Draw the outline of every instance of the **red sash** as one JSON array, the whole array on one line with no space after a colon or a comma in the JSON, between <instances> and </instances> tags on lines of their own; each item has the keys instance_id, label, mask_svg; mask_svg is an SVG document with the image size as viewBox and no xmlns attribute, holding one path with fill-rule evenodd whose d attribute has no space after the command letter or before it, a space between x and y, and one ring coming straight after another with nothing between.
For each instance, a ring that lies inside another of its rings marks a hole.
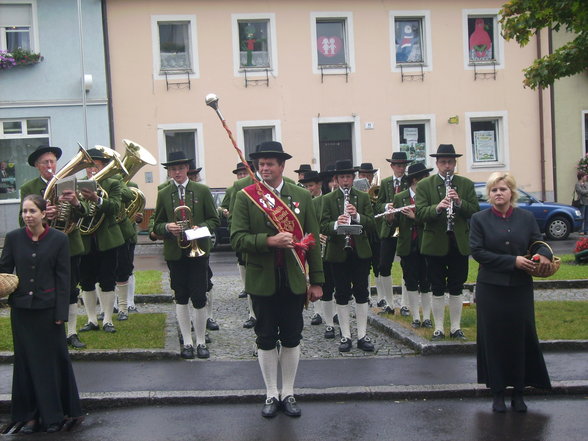
<instances>
[{"instance_id":1,"label":"red sash","mask_svg":"<svg viewBox=\"0 0 588 441\"><path fill-rule=\"evenodd\" d=\"M293 234L295 242L295 246L292 250L298 264L302 272L306 275L306 259L305 254L307 247L299 246L305 237L302 227L297 217L291 209L272 191L268 187L265 183L261 182L247 186L243 190L246 195L250 198L254 205L264 212L279 232L288 232Z\"/></svg>"}]
</instances>

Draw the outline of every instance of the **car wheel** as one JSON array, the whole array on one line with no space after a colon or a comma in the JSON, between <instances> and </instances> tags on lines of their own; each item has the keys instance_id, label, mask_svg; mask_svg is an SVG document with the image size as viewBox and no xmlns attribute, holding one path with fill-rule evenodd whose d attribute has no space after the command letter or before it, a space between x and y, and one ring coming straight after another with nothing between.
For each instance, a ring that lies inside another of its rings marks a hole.
<instances>
[{"instance_id":1,"label":"car wheel","mask_svg":"<svg viewBox=\"0 0 588 441\"><path fill-rule=\"evenodd\" d=\"M217 239L216 232L212 232L210 237L211 245L211 249L215 249L217 244Z\"/></svg>"},{"instance_id":2,"label":"car wheel","mask_svg":"<svg viewBox=\"0 0 588 441\"><path fill-rule=\"evenodd\" d=\"M571 231L571 223L566 217L556 216L552 218L546 226L545 233L547 239L552 240L565 240L569 235Z\"/></svg>"}]
</instances>

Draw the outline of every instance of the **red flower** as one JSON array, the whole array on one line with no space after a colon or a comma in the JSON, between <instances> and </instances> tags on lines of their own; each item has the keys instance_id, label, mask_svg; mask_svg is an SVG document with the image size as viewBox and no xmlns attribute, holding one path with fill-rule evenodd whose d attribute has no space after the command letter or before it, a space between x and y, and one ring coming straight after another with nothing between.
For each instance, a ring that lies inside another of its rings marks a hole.
<instances>
[{"instance_id":1,"label":"red flower","mask_svg":"<svg viewBox=\"0 0 588 441\"><path fill-rule=\"evenodd\" d=\"M577 241L575 246L574 253L577 253L588 250L588 238L582 238Z\"/></svg>"}]
</instances>

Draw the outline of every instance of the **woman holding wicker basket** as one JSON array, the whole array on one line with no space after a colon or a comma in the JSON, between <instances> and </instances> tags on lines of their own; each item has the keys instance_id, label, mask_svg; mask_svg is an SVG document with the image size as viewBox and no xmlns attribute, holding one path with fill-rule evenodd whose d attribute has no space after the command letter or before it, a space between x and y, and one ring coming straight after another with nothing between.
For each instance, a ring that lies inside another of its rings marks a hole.
<instances>
[{"instance_id":1,"label":"woman holding wicker basket","mask_svg":"<svg viewBox=\"0 0 588 441\"><path fill-rule=\"evenodd\" d=\"M70 271L69 246L67 236L43 223L47 203L38 195L30 195L23 198L22 213L25 227L7 233L0 261L0 273L12 273L15 269L19 280L18 285L7 301L11 307L11 324L14 346L14 358L12 400L12 425L20 425L20 433L29 433L41 430L52 432L60 431L65 423L69 428L82 416L78 392L65 338L64 321L68 320Z\"/></svg>"},{"instance_id":2,"label":"woman holding wicker basket","mask_svg":"<svg viewBox=\"0 0 588 441\"><path fill-rule=\"evenodd\" d=\"M480 263L476 286L477 322L477 360L478 382L483 383L492 390L494 398L492 409L496 412L505 412L504 390L509 386L513 388L511 406L516 412L525 412L527 407L523 399L523 389L527 386L546 389L551 388L550 380L539 344L535 326L533 284L532 275L546 276L553 272L552 253L548 245L540 241L542 237L533 215L528 211L514 207L518 197L515 180L509 173L495 172L489 178L486 185L487 198L492 207L474 214L471 219L470 241L472 257Z\"/></svg>"}]
</instances>

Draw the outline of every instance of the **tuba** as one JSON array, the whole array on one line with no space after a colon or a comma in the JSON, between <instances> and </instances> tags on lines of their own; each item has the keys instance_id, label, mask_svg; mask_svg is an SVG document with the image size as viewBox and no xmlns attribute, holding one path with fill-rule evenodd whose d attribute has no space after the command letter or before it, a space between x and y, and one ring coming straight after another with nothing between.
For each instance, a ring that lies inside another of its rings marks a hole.
<instances>
[{"instance_id":1,"label":"tuba","mask_svg":"<svg viewBox=\"0 0 588 441\"><path fill-rule=\"evenodd\" d=\"M122 139L125 145L126 151L125 155L121 162L126 169L128 173L123 179L124 184L128 183L143 166L147 164L152 165L156 165L157 161L148 150L128 139ZM127 205L122 205L120 211L116 217L116 222L119 223L126 217L133 219L136 213L141 212L145 208L146 198L142 191L137 188L128 187L134 194L133 200Z\"/></svg>"},{"instance_id":2,"label":"tuba","mask_svg":"<svg viewBox=\"0 0 588 441\"><path fill-rule=\"evenodd\" d=\"M174 209L175 222L181 227L182 231L178 238L178 246L183 249L192 248L188 256L191 257L200 257L206 254L198 245L197 240L190 241L186 239L184 232L192 228L192 211L188 206L182 205Z\"/></svg>"},{"instance_id":3,"label":"tuba","mask_svg":"<svg viewBox=\"0 0 588 441\"><path fill-rule=\"evenodd\" d=\"M108 194L100 185L101 182L117 174L122 174L124 178L128 173L126 169L119 158L119 153L107 147L97 145L95 148L102 151L105 157L111 160L105 167L89 179L97 181L97 191L100 197L105 199L108 198ZM104 220L106 215L102 213L99 218L97 211L98 208L95 202L89 202L89 214L81 218L78 222L78 227L82 235L90 235L96 232Z\"/></svg>"},{"instance_id":4,"label":"tuba","mask_svg":"<svg viewBox=\"0 0 588 441\"><path fill-rule=\"evenodd\" d=\"M84 148L78 143L79 149L77 154L61 169L53 175L47 186L42 197L57 207L57 213L54 219L50 220L50 226L63 232L67 235L76 228L77 220L74 220L72 214L72 205L68 202L59 202L59 194L57 196L56 185L59 180L71 176L88 167L91 167L94 163Z\"/></svg>"}]
</instances>

